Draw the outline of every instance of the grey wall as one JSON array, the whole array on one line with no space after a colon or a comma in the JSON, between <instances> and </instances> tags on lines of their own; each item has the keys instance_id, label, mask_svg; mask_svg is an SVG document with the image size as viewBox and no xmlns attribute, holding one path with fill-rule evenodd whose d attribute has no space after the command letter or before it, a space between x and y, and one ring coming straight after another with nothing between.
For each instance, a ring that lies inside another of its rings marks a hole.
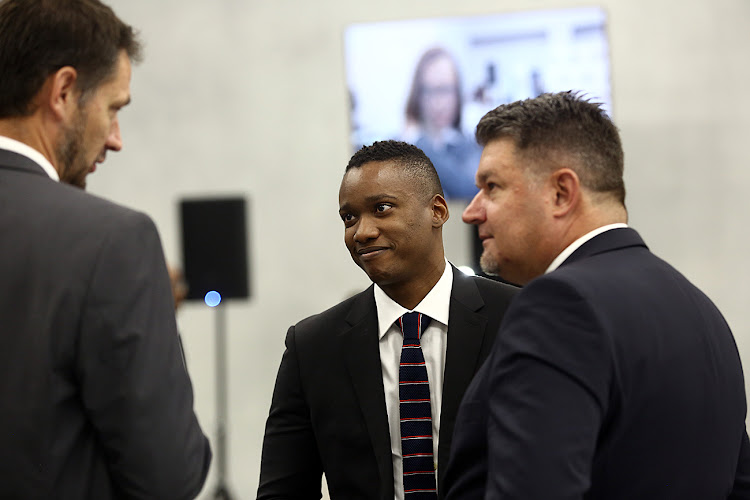
<instances>
[{"instance_id":1,"label":"grey wall","mask_svg":"<svg viewBox=\"0 0 750 500\"><path fill-rule=\"evenodd\" d=\"M241 194L250 198L249 216L253 299L228 306L230 393L229 452L231 485L238 498L255 497L263 429L287 326L329 306L369 283L345 252L337 209L338 184L349 154L347 104L344 80L342 33L347 23L420 17L472 15L522 9L594 5L590 2L481 0L400 0L362 1L110 0L118 15L139 28L146 43L146 60L133 71L133 104L121 114L125 149L108 160L89 180L90 191L149 213L159 226L168 260L180 264L177 199L190 195ZM750 2L746 0L601 0L608 11L612 61L613 109L624 140L630 221L656 253L675 265L712 297L729 320L746 363L750 364L750 235L747 230L750 141L750 94L744 90L750 78ZM213 343L214 315L206 306L186 305L178 314L196 394L196 408L203 426L212 436L215 428ZM460 221L461 205L454 205L446 235L448 256L457 264L468 263L466 230ZM212 474L201 498L209 498L213 487Z\"/></svg>"}]
</instances>

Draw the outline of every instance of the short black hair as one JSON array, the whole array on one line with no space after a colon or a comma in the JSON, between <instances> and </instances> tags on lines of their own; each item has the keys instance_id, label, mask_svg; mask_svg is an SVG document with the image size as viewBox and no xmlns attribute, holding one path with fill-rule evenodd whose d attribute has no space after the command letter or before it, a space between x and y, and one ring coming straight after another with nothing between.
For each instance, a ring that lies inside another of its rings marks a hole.
<instances>
[{"instance_id":1,"label":"short black hair","mask_svg":"<svg viewBox=\"0 0 750 500\"><path fill-rule=\"evenodd\" d=\"M502 105L487 113L480 121L476 129L476 141L483 146L494 140L508 137L513 139L519 152L538 163L553 164L556 158L567 157L575 160L571 166L577 173L583 186L595 192L610 193L623 205L625 198L625 189L623 177L624 165L624 154L618 130L600 103L593 102L578 92L567 91L558 93L546 93L534 98Z\"/></svg>"},{"instance_id":2,"label":"short black hair","mask_svg":"<svg viewBox=\"0 0 750 500\"><path fill-rule=\"evenodd\" d=\"M421 181L426 195L431 197L437 194L444 196L439 177L432 162L420 148L406 142L391 140L375 141L371 146L364 146L353 155L346 167L345 173L354 168L358 168L368 163L392 161L403 168L405 172Z\"/></svg>"},{"instance_id":3,"label":"short black hair","mask_svg":"<svg viewBox=\"0 0 750 500\"><path fill-rule=\"evenodd\" d=\"M32 105L33 100L48 77L64 66L70 66L76 69L78 76L76 85L83 98L115 73L120 51L124 50L132 61L137 62L141 56L141 45L133 28L119 19L110 8L97 0L1 0L0 8L0 118L27 116L34 112Z\"/></svg>"}]
</instances>

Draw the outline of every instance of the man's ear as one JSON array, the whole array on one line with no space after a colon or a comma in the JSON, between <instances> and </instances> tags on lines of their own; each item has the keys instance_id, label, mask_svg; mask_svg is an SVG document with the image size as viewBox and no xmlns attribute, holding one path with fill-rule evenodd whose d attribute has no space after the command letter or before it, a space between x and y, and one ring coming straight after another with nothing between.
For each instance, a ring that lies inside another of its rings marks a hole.
<instances>
[{"instance_id":1,"label":"man's ear","mask_svg":"<svg viewBox=\"0 0 750 500\"><path fill-rule=\"evenodd\" d=\"M582 194L580 180L576 172L569 168L560 168L551 174L550 181L554 190L553 211L553 215L560 217L568 214L580 204Z\"/></svg>"},{"instance_id":2,"label":"man's ear","mask_svg":"<svg viewBox=\"0 0 750 500\"><path fill-rule=\"evenodd\" d=\"M47 83L45 86L48 90L48 94L45 98L52 113L58 120L66 122L77 112L80 93L77 86L77 71L72 66L64 66L48 77Z\"/></svg>"},{"instance_id":3,"label":"man's ear","mask_svg":"<svg viewBox=\"0 0 750 500\"><path fill-rule=\"evenodd\" d=\"M432 226L436 228L442 227L449 218L449 211L447 203L444 197L439 194L435 194L431 200L432 218Z\"/></svg>"}]
</instances>

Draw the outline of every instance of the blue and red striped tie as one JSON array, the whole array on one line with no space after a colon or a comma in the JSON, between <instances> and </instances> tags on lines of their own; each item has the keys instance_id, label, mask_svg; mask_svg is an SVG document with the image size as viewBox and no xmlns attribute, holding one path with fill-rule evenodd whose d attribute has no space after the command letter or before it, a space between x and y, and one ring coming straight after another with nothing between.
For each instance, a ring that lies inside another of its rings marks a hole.
<instances>
[{"instance_id":1,"label":"blue and red striped tie","mask_svg":"<svg viewBox=\"0 0 750 500\"><path fill-rule=\"evenodd\" d=\"M420 342L420 337L429 324L430 318L420 313L412 312L403 315L397 322L404 336L399 372L400 422L403 468L403 476L405 500L435 500L437 496L436 491L435 464L433 454L431 407L428 377Z\"/></svg>"}]
</instances>

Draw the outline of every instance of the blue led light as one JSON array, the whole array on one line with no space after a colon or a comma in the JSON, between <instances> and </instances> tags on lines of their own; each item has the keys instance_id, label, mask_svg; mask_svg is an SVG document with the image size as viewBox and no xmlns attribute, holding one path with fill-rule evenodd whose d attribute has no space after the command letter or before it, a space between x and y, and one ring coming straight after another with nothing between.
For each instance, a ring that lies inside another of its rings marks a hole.
<instances>
[{"instance_id":1,"label":"blue led light","mask_svg":"<svg viewBox=\"0 0 750 500\"><path fill-rule=\"evenodd\" d=\"M205 303L210 307L216 307L221 301L221 295L216 291L209 291L205 296Z\"/></svg>"}]
</instances>

